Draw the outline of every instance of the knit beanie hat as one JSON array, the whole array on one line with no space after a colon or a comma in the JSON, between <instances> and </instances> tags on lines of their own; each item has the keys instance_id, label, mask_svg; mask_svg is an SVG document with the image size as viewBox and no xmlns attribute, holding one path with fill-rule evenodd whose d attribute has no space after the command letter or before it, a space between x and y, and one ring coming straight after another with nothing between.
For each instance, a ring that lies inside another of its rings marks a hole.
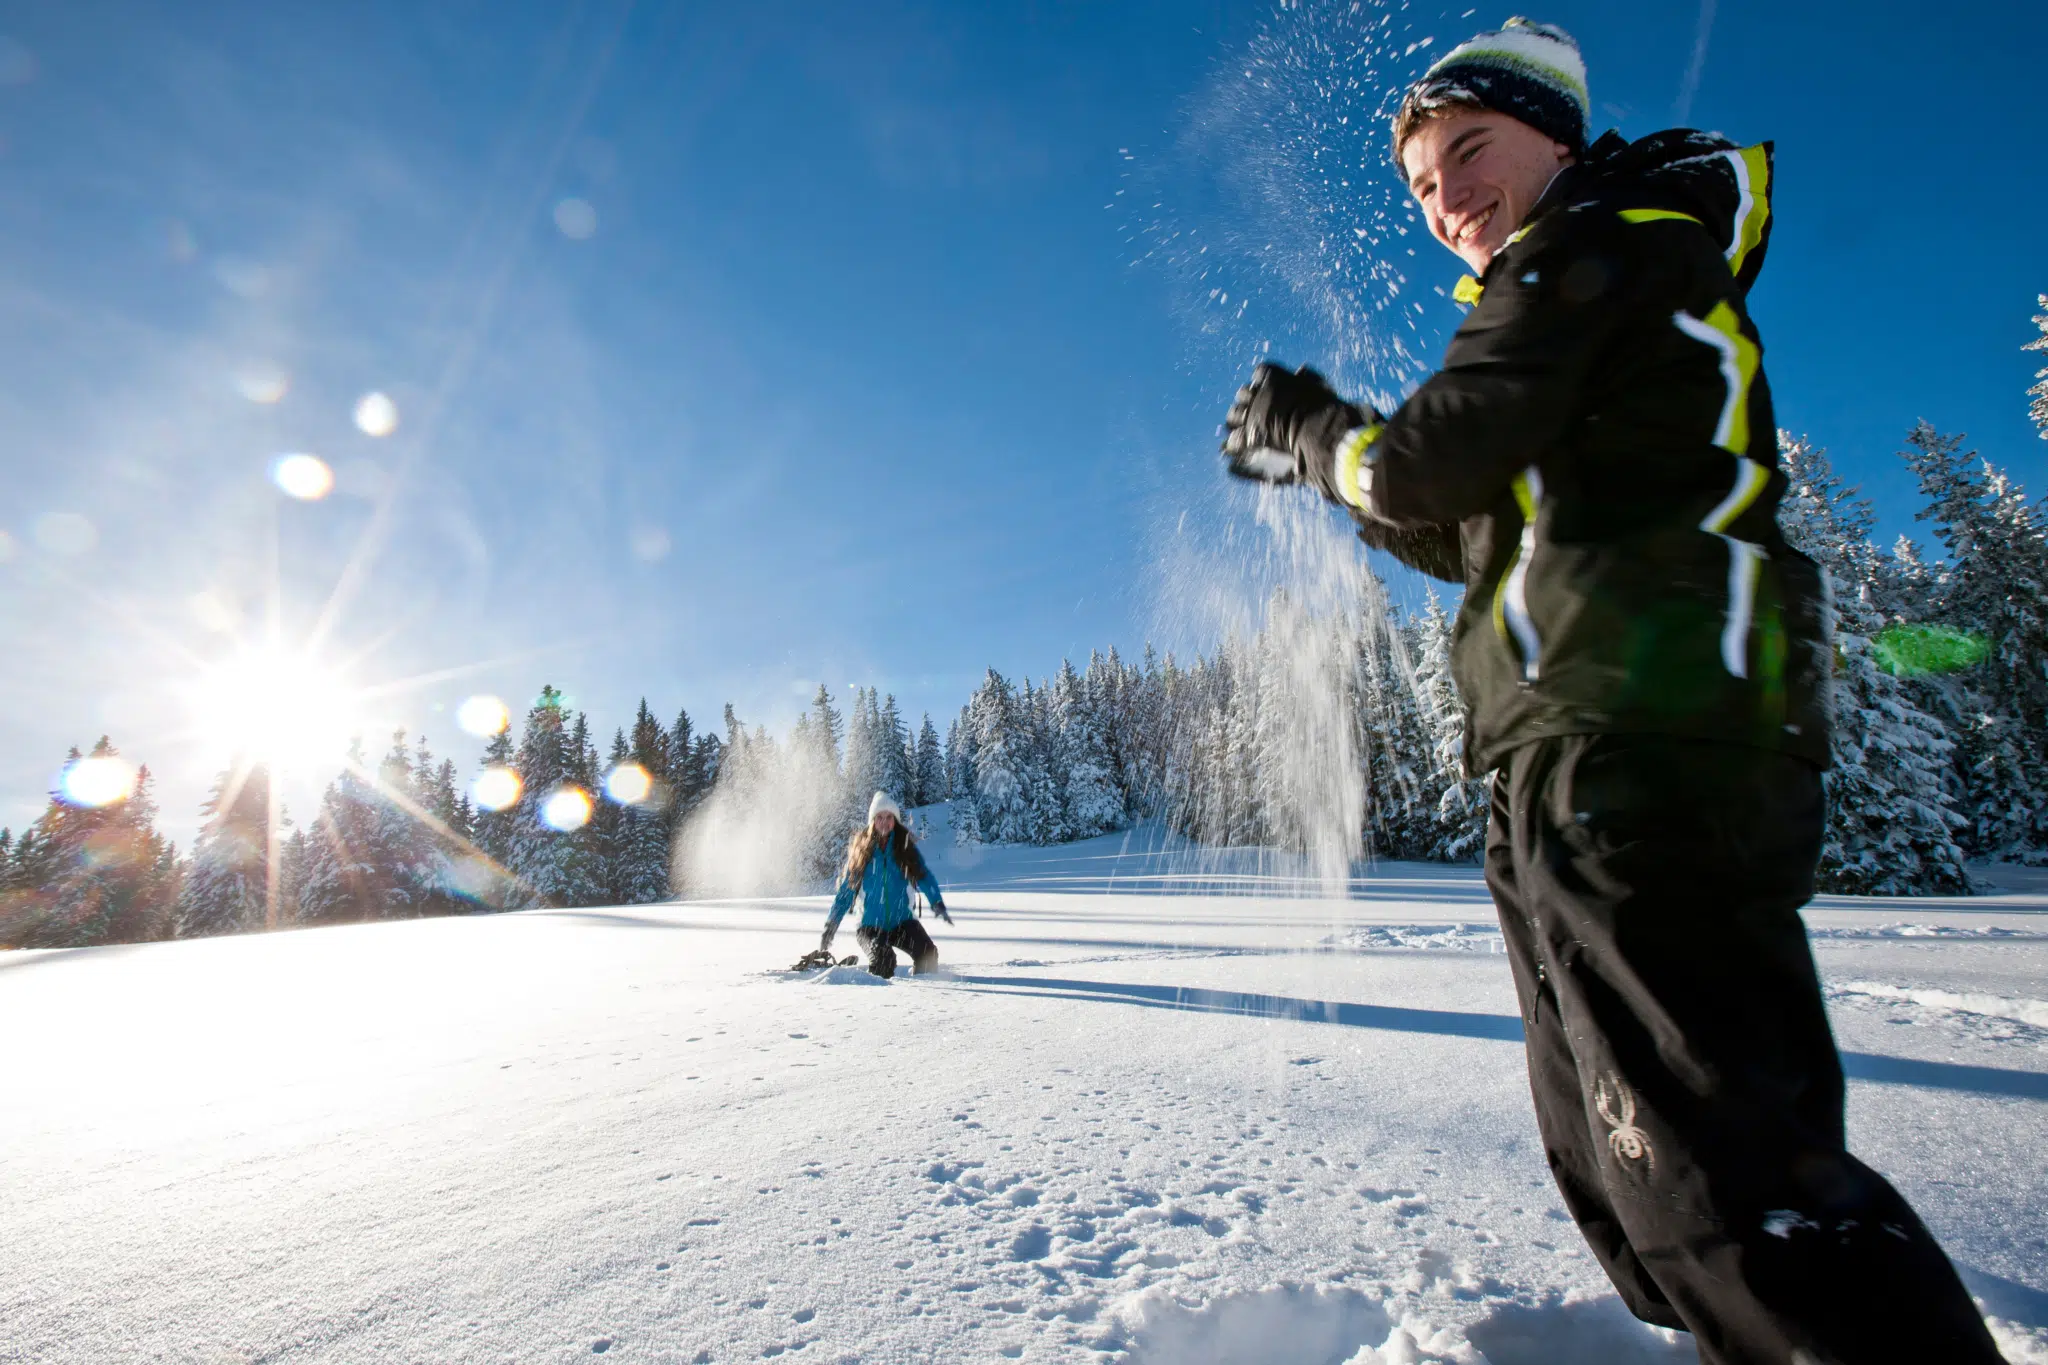
<instances>
[{"instance_id":1,"label":"knit beanie hat","mask_svg":"<svg viewBox=\"0 0 2048 1365\"><path fill-rule=\"evenodd\" d=\"M1451 103L1471 102L1529 125L1577 154L1585 150L1590 111L1585 65L1577 43L1560 27L1512 17L1499 30L1480 34L1455 48L1432 65L1406 92L1394 125L1399 130L1414 114ZM1400 148L1393 149L1398 162Z\"/></svg>"},{"instance_id":2,"label":"knit beanie hat","mask_svg":"<svg viewBox=\"0 0 2048 1365\"><path fill-rule=\"evenodd\" d=\"M878 815L886 812L891 815L901 824L903 817L903 812L899 805L885 793L878 790L873 794L868 810L868 823L872 824Z\"/></svg>"}]
</instances>

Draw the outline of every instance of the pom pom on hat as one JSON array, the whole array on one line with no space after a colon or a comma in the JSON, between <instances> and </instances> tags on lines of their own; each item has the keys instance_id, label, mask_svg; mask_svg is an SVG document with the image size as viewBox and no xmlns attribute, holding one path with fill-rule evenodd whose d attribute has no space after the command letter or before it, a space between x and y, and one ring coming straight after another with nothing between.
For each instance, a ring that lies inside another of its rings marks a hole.
<instances>
[{"instance_id":1,"label":"pom pom on hat","mask_svg":"<svg viewBox=\"0 0 2048 1365\"><path fill-rule=\"evenodd\" d=\"M888 813L900 823L903 819L903 812L900 806L884 792L878 790L873 794L868 810L868 823L872 824L879 814Z\"/></svg>"},{"instance_id":2,"label":"pom pom on hat","mask_svg":"<svg viewBox=\"0 0 2048 1365\"><path fill-rule=\"evenodd\" d=\"M1498 30L1477 35L1441 57L1406 91L1396 123L1397 130L1415 113L1446 104L1472 103L1519 120L1579 154L1587 144L1590 104L1584 60L1575 41L1560 27L1512 17Z\"/></svg>"}]
</instances>

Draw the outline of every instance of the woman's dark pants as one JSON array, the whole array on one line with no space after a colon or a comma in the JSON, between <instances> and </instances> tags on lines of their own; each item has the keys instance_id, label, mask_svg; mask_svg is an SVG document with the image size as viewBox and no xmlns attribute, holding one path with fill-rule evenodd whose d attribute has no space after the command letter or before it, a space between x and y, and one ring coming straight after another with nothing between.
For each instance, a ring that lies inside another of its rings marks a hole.
<instances>
[{"instance_id":1,"label":"woman's dark pants","mask_svg":"<svg viewBox=\"0 0 2048 1365\"><path fill-rule=\"evenodd\" d=\"M1564 1201L1625 1302L1640 1319L1693 1332L1703 1365L1874 1365L1890 1361L1977 1365L2002 1359L1950 1262L1899 1193L1846 1151L1843 1076L1798 907L1809 899L1825 821L1820 777L1810 764L1763 750L1644 736L1573 736L1536 741L1514 750L1495 777L1485 868L1509 951L1526 1031L1529 1075L1546 1154Z\"/></svg>"},{"instance_id":2,"label":"woman's dark pants","mask_svg":"<svg viewBox=\"0 0 2048 1365\"><path fill-rule=\"evenodd\" d=\"M938 949L919 921L911 919L883 932L863 925L857 930L856 937L869 954L868 969L875 975L886 978L893 977L896 969L896 949L900 949L911 957L914 973L921 974L933 970L937 965Z\"/></svg>"}]
</instances>

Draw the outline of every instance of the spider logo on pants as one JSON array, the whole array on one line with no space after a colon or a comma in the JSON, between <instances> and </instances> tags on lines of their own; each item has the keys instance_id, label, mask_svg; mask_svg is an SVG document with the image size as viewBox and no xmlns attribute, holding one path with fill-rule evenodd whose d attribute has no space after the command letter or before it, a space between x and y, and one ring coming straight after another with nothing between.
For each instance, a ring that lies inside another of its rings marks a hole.
<instances>
[{"instance_id":1,"label":"spider logo on pants","mask_svg":"<svg viewBox=\"0 0 2048 1365\"><path fill-rule=\"evenodd\" d=\"M1637 1111L1636 1099L1629 1087L1614 1076L1612 1080L1613 1096L1609 1092L1609 1082L1606 1078L1596 1081L1594 1100L1596 1111L1611 1130L1607 1135L1608 1148L1619 1161L1642 1161L1654 1170L1654 1153L1647 1133L1635 1123ZM1614 1110L1618 1102L1619 1114Z\"/></svg>"}]
</instances>

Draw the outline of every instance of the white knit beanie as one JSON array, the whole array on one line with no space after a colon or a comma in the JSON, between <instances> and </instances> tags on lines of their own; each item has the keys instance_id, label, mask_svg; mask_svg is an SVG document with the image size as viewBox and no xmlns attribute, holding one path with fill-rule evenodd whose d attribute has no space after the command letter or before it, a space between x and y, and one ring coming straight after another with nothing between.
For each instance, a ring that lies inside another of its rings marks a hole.
<instances>
[{"instance_id":1,"label":"white knit beanie","mask_svg":"<svg viewBox=\"0 0 2048 1365\"><path fill-rule=\"evenodd\" d=\"M900 824L903 820L903 812L900 806L884 792L878 790L873 795L868 810L868 822L871 826L877 816L885 812L893 816Z\"/></svg>"}]
</instances>

